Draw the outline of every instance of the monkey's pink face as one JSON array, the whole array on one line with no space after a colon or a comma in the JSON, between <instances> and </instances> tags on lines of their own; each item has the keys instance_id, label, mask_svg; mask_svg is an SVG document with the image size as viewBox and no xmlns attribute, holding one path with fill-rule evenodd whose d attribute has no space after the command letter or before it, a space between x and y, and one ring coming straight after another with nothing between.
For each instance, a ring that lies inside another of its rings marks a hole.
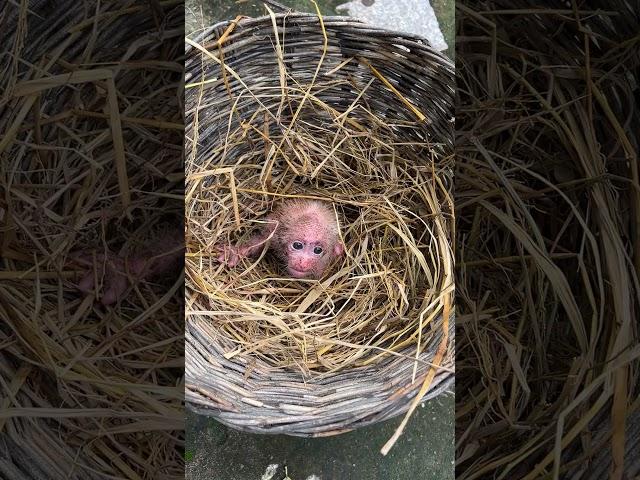
<instances>
[{"instance_id":1,"label":"monkey's pink face","mask_svg":"<svg viewBox=\"0 0 640 480\"><path fill-rule=\"evenodd\" d=\"M300 238L302 239L290 241L287 246L287 268L290 275L295 278L312 278L319 279L334 258L341 255L344 251L343 246L339 243L332 245L327 245L326 242L318 241L314 241L308 238Z\"/></svg>"}]
</instances>

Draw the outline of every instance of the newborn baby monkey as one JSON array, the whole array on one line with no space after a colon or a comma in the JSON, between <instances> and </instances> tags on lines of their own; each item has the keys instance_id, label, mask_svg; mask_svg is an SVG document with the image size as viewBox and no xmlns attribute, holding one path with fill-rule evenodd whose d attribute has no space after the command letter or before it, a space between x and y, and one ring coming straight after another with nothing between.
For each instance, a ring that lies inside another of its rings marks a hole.
<instances>
[{"instance_id":1,"label":"newborn baby monkey","mask_svg":"<svg viewBox=\"0 0 640 480\"><path fill-rule=\"evenodd\" d=\"M92 293L95 289L102 305L111 305L124 298L125 293L130 285L144 280L155 280L167 275L173 275L178 276L184 258L183 235L183 229L177 229L166 232L160 237L148 245L146 251L154 253L139 253L123 257L113 252L99 253L93 254L88 251L74 252L69 259L70 265L79 266L84 270L84 274L77 285L78 290L86 294ZM96 279L100 282L96 286Z\"/></svg>"},{"instance_id":2,"label":"newborn baby monkey","mask_svg":"<svg viewBox=\"0 0 640 480\"><path fill-rule=\"evenodd\" d=\"M218 260L232 267L236 266L242 257L257 257L265 247L271 249L283 260L290 275L295 278L305 278L320 279L333 259L343 255L344 249L339 234L339 228L333 211L324 202L308 200L288 200L281 203L266 219L261 231L246 242L235 246L225 246L218 249Z\"/></svg>"}]
</instances>

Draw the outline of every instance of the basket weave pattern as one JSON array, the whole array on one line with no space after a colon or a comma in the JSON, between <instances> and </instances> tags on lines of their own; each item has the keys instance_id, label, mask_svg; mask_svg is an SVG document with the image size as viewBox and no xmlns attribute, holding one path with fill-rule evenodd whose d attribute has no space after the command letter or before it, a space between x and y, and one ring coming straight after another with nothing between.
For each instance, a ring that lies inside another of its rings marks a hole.
<instances>
[{"instance_id":1,"label":"basket weave pattern","mask_svg":"<svg viewBox=\"0 0 640 480\"><path fill-rule=\"evenodd\" d=\"M430 141L441 155L451 154L452 144L453 66L446 58L431 49L420 38L374 28L346 17L328 17L323 20L327 38L327 49L324 53L322 28L317 16L305 14L278 14L272 18L244 19L230 29L231 22L220 23L204 32L194 41L209 51L208 56L188 44L186 51L186 83L204 81L202 88L186 88L186 130L187 176L192 165L217 166L211 159L212 144L223 142L228 131L251 119L257 102L277 110L279 101L272 96L257 98L247 93L247 88L271 86L276 90L280 84L274 27L276 22L288 74L302 85L312 84L319 59L325 54L319 76L331 72L341 80L352 78L365 83L371 79L373 68L390 82L400 95L395 94L382 81L372 81L366 92L367 107L390 124L397 124L397 141ZM227 360L229 345L216 334L215 321L205 316L187 315L186 336L186 399L188 407L199 413L214 416L223 423L245 431L311 436L336 434L391 418L407 410L428 373L444 332L436 330L415 360L415 347L408 347L397 356L387 356L376 363L327 374L304 376L298 371L276 370L261 358L239 355ZM435 397L453 385L453 318L448 322L448 346L446 354L425 398ZM347 110L359 92L337 82L335 88L329 87L313 94L339 111ZM250 145L232 145L226 153L226 163L247 153ZM417 128L402 128L416 122L416 115L406 104L406 99L427 117ZM187 304L192 293L187 285Z\"/></svg>"}]
</instances>

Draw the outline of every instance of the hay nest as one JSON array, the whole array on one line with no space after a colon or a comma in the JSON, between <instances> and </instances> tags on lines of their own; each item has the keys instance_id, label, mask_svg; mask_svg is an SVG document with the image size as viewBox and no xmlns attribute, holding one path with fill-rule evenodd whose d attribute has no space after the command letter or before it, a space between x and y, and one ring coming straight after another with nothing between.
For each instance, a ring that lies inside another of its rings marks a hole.
<instances>
[{"instance_id":1,"label":"hay nest","mask_svg":"<svg viewBox=\"0 0 640 480\"><path fill-rule=\"evenodd\" d=\"M182 55L184 10L181 1L162 1L153 13L145 2L117 1L36 1L2 2L0 82L0 258L0 477L16 479L183 478L184 464L181 452L183 434L182 377L183 335L181 278L170 278L165 285L141 283L117 307L104 307L91 296L82 296L74 285L80 273L66 262L71 252L87 249L135 252L165 229L167 223L182 218L183 165L182 158L183 119L178 90L182 77L182 65L173 62Z\"/></svg>"},{"instance_id":2,"label":"hay nest","mask_svg":"<svg viewBox=\"0 0 640 480\"><path fill-rule=\"evenodd\" d=\"M503 0L467 2L456 11L459 24L457 56L460 102L456 115L456 208L458 247L456 391L457 478L468 480L481 478L518 479L559 478L584 479L633 477L638 474L637 431L639 382L640 242L640 193L637 163L639 120L637 103L640 57L638 46L638 11L633 2L573 2L561 7L554 1L537 2Z\"/></svg>"},{"instance_id":3,"label":"hay nest","mask_svg":"<svg viewBox=\"0 0 640 480\"><path fill-rule=\"evenodd\" d=\"M406 410L417 395L436 396L453 381L453 340L450 314L453 289L451 184L453 65L418 38L369 27L350 18L295 14L274 14L215 25L187 44L186 70L187 342L186 346L187 400L190 407L242 430L309 435L337 433L388 418ZM217 263L214 244L238 242L255 230L260 219L279 201L302 198L322 199L333 206L346 248L346 257L319 281L290 280L271 256L230 269Z\"/></svg>"}]
</instances>

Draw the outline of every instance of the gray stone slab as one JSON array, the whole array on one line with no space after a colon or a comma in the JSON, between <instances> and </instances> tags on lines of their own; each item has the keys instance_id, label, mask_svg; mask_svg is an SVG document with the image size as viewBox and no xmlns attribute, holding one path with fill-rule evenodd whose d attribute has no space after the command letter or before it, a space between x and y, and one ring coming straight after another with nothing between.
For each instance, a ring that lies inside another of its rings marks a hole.
<instances>
[{"instance_id":1,"label":"gray stone slab","mask_svg":"<svg viewBox=\"0 0 640 480\"><path fill-rule=\"evenodd\" d=\"M280 435L259 435L242 433L224 426L212 419L187 411L186 426L186 466L185 479L190 480L285 480L285 469L290 480L454 480L454 395L446 394L427 402L416 410L404 433L387 456L381 456L380 449L391 436L400 422L401 417L373 426L336 436L323 438L303 438Z\"/></svg>"},{"instance_id":2,"label":"gray stone slab","mask_svg":"<svg viewBox=\"0 0 640 480\"><path fill-rule=\"evenodd\" d=\"M428 0L354 0L337 6L335 11L342 12L348 12L349 15L376 26L393 30L419 35L427 39L433 48L441 52L448 48L438 22L435 12Z\"/></svg>"}]
</instances>

